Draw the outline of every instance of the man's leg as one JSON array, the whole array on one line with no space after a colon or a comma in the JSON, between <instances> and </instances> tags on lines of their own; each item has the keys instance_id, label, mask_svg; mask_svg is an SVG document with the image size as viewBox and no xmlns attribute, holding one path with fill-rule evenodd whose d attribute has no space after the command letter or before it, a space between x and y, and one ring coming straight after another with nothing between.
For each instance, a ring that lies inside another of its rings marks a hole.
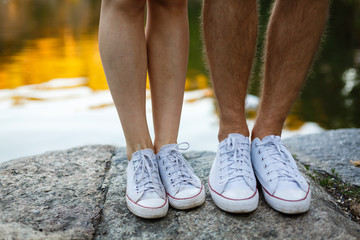
<instances>
[{"instance_id":1,"label":"man's leg","mask_svg":"<svg viewBox=\"0 0 360 240\"><path fill-rule=\"evenodd\" d=\"M220 117L219 142L227 137L229 133L239 133L245 136L249 136L249 131L246 123L245 114L245 100L248 81L252 66L255 50L257 31L257 11L256 0L205 0L203 10L203 28L207 57L212 81L218 103Z\"/></svg>"},{"instance_id":2,"label":"man's leg","mask_svg":"<svg viewBox=\"0 0 360 240\"><path fill-rule=\"evenodd\" d=\"M311 192L309 184L299 171L291 154L285 147L280 138L283 123L292 105L299 93L318 46L327 18L328 0L291 0L277 0L274 6L269 25L267 36L264 83L262 97L256 122L252 132L251 160L258 179L262 187L264 198L271 207L278 211L288 214L296 214L305 212L309 210L311 201Z\"/></svg>"},{"instance_id":3,"label":"man's leg","mask_svg":"<svg viewBox=\"0 0 360 240\"><path fill-rule=\"evenodd\" d=\"M268 135L281 135L283 124L291 107L298 96L317 49L327 20L329 0L294 0L290 1L286 0L277 0L274 6L268 28L266 49L264 82L261 101L255 126L252 131L252 139L257 138L261 139Z\"/></svg>"},{"instance_id":4,"label":"man's leg","mask_svg":"<svg viewBox=\"0 0 360 240\"><path fill-rule=\"evenodd\" d=\"M182 106L187 67L189 50L189 35L187 9L187 0L148 0L148 11L146 29L146 37L148 53L148 65L152 99L154 125L155 135L154 145L157 152L163 145L177 142L178 131Z\"/></svg>"},{"instance_id":5,"label":"man's leg","mask_svg":"<svg viewBox=\"0 0 360 240\"><path fill-rule=\"evenodd\" d=\"M218 153L210 171L209 180L210 193L215 204L220 208L228 212L239 213L251 212L257 208L259 196L256 186L256 180L251 166L249 140L249 132L245 117L245 99L248 81L255 51L257 31L257 13L256 0L204 0L203 17L204 36L211 77L219 107L220 119L220 128L218 136L219 142Z\"/></svg>"},{"instance_id":6,"label":"man's leg","mask_svg":"<svg viewBox=\"0 0 360 240\"><path fill-rule=\"evenodd\" d=\"M99 45L103 65L112 96L120 118L126 139L128 159L130 159L132 153L138 150L139 144L141 149L148 148L153 148L147 125L145 107L147 60L146 45L144 29L144 16L145 0L102 0L99 34Z\"/></svg>"}]
</instances>

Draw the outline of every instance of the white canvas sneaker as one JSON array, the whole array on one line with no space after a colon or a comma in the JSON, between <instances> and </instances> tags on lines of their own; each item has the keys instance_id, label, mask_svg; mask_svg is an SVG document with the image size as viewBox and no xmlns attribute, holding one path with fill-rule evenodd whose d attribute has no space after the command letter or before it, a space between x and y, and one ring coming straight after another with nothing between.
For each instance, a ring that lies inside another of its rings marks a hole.
<instances>
[{"instance_id":1,"label":"white canvas sneaker","mask_svg":"<svg viewBox=\"0 0 360 240\"><path fill-rule=\"evenodd\" d=\"M254 211L258 205L259 195L256 186L256 179L251 165L250 154L249 138L242 135L233 133L235 134L229 134L227 138L219 143L217 154L212 166L209 177L209 185L212 198L215 204L221 209L228 212L237 213L244 213Z\"/></svg>"},{"instance_id":2,"label":"white canvas sneaker","mask_svg":"<svg viewBox=\"0 0 360 240\"><path fill-rule=\"evenodd\" d=\"M280 136L269 135L261 140L257 138L253 140L251 148L251 154L252 162L257 178L261 184L264 196L266 201L271 207L280 212L288 214L296 214L308 211L310 207L311 195L310 187L299 171L295 162L295 161L290 153L285 147L281 140Z\"/></svg>"},{"instance_id":3,"label":"white canvas sneaker","mask_svg":"<svg viewBox=\"0 0 360 240\"><path fill-rule=\"evenodd\" d=\"M166 190L170 204L173 208L182 210L187 209L193 208L199 206L203 204L205 200L205 190L200 180L194 173L193 169L179 151L179 144L169 144L162 147L156 156L159 164L159 169L162 181ZM185 148L180 150L185 150L189 147Z\"/></svg>"},{"instance_id":4,"label":"white canvas sneaker","mask_svg":"<svg viewBox=\"0 0 360 240\"><path fill-rule=\"evenodd\" d=\"M160 179L156 157L152 149L144 149L136 152L132 155L132 159L128 162L127 174L126 202L129 210L137 216L144 218L159 218L165 216L167 213L169 204L168 203L165 190Z\"/></svg>"}]
</instances>

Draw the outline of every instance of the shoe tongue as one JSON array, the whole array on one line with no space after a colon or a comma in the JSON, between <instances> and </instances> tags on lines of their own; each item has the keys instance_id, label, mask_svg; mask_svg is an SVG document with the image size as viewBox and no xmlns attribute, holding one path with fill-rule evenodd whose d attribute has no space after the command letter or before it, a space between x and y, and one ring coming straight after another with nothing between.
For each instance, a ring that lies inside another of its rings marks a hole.
<instances>
[{"instance_id":1,"label":"shoe tongue","mask_svg":"<svg viewBox=\"0 0 360 240\"><path fill-rule=\"evenodd\" d=\"M230 138L234 138L243 140L247 140L247 136L246 138L244 135L236 133L232 133L227 136Z\"/></svg>"},{"instance_id":2,"label":"shoe tongue","mask_svg":"<svg viewBox=\"0 0 360 240\"><path fill-rule=\"evenodd\" d=\"M169 150L174 148L177 144L173 143L175 144L169 144L165 145L160 148L159 152L165 152L169 151Z\"/></svg>"},{"instance_id":3,"label":"shoe tongue","mask_svg":"<svg viewBox=\"0 0 360 240\"><path fill-rule=\"evenodd\" d=\"M152 149L144 149L140 150L132 154L132 159L135 158L133 159L138 159L143 155L147 155L151 157L151 159L152 159L156 158L154 157L154 153Z\"/></svg>"}]
</instances>

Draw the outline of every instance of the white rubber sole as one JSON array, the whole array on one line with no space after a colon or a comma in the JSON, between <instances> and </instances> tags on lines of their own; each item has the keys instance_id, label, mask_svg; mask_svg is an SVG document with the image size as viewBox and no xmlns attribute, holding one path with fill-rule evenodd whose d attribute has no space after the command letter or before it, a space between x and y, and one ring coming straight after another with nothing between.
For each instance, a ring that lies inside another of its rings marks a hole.
<instances>
[{"instance_id":1,"label":"white rubber sole","mask_svg":"<svg viewBox=\"0 0 360 240\"><path fill-rule=\"evenodd\" d=\"M126 197L126 203L129 210L136 216L148 219L152 219L164 217L167 214L169 206L169 203L166 198L164 205L159 207L154 207L156 208L142 206L136 203L129 198L127 194Z\"/></svg>"},{"instance_id":2,"label":"white rubber sole","mask_svg":"<svg viewBox=\"0 0 360 240\"><path fill-rule=\"evenodd\" d=\"M295 200L290 200L282 199L272 195L264 188L262 188L263 193L266 201L272 208L280 212L287 214L297 214L304 213L308 211L310 207L311 197L311 193L310 186L306 195L303 199Z\"/></svg>"},{"instance_id":3,"label":"white rubber sole","mask_svg":"<svg viewBox=\"0 0 360 240\"><path fill-rule=\"evenodd\" d=\"M191 197L187 198L177 198L170 196L172 195L167 194L168 196L170 206L176 209L180 210L184 210L189 209L200 206L201 205L205 202L205 190L203 184L199 193Z\"/></svg>"},{"instance_id":4,"label":"white rubber sole","mask_svg":"<svg viewBox=\"0 0 360 240\"><path fill-rule=\"evenodd\" d=\"M243 199L233 199L223 196L212 189L210 183L209 184L209 185L211 196L215 204L221 209L227 212L234 213L246 213L254 211L258 206L259 198L259 194L257 189L251 197Z\"/></svg>"}]
</instances>

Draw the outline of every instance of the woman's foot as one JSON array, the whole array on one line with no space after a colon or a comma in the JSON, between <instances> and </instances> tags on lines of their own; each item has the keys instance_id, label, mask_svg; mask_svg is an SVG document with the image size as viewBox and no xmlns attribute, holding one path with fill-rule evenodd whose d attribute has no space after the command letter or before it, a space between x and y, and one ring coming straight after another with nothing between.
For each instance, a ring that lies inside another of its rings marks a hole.
<instances>
[{"instance_id":1,"label":"woman's foot","mask_svg":"<svg viewBox=\"0 0 360 240\"><path fill-rule=\"evenodd\" d=\"M163 217L167 214L168 208L168 202L165 190L160 179L156 157L152 149L144 149L136 152L132 155L132 159L128 162L127 174L126 202L129 210L137 216L150 219Z\"/></svg>"},{"instance_id":2,"label":"woman's foot","mask_svg":"<svg viewBox=\"0 0 360 240\"><path fill-rule=\"evenodd\" d=\"M179 151L179 144L168 144L163 146L157 154L157 157L159 165L159 169L162 180L167 193L170 205L171 206L176 209L180 209L181 210L193 208L202 205L205 201L205 190L199 178L195 174L192 168L186 160Z\"/></svg>"}]
</instances>

